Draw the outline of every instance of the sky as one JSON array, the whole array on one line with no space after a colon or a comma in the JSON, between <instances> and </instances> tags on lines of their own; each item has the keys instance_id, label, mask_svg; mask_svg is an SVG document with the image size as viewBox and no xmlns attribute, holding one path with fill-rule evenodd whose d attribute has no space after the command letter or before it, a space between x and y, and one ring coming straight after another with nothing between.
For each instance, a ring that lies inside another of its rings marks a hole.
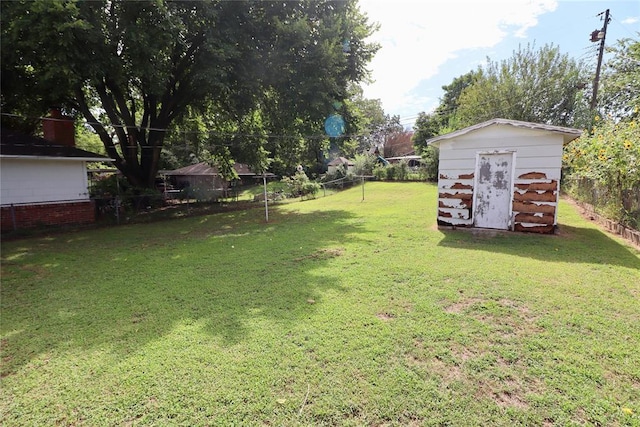
<instances>
[{"instance_id":1,"label":"sky","mask_svg":"<svg viewBox=\"0 0 640 427\"><path fill-rule=\"evenodd\" d=\"M573 59L588 61L595 68L599 44L590 42L590 33L603 28L604 11L610 9L610 19L604 44L611 47L618 40L624 38L640 39L640 0L589 1L549 0L359 0L360 8L368 16L371 23L378 23L380 27L367 41L380 43L381 48L369 65L373 82L363 86L365 99L380 99L386 114L399 116L402 124L410 129L419 113L433 111L443 93L441 86L451 83L453 79L487 63L487 57L492 61L507 60L518 47L530 44L534 49L551 43Z\"/></svg>"}]
</instances>

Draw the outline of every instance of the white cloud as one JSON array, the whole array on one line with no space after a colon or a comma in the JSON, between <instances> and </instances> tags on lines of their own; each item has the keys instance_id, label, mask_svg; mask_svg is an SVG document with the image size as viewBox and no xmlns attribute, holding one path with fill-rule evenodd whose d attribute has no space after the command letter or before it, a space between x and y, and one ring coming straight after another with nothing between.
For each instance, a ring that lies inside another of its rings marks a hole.
<instances>
[{"instance_id":1,"label":"white cloud","mask_svg":"<svg viewBox=\"0 0 640 427\"><path fill-rule=\"evenodd\" d=\"M621 21L621 23L627 25L634 24L640 21L640 18L638 17L629 17Z\"/></svg>"},{"instance_id":2,"label":"white cloud","mask_svg":"<svg viewBox=\"0 0 640 427\"><path fill-rule=\"evenodd\" d=\"M400 111L423 111L425 103L435 101L413 92L420 82L436 75L443 64L457 56L457 52L467 49L488 48L495 46L507 36L525 37L527 30L536 25L538 16L556 9L557 0L509 0L480 2L453 0L426 1L394 0L360 0L360 9L369 16L370 22L378 22L381 28L370 39L382 45L370 66L374 83L363 88L366 98L381 99L386 113L396 114Z\"/></svg>"}]
</instances>

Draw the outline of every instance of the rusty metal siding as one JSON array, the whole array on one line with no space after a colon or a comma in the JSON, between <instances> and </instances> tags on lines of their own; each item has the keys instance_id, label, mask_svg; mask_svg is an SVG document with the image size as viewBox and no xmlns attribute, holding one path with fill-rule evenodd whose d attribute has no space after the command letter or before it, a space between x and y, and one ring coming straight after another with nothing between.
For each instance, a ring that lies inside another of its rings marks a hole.
<instances>
[{"instance_id":1,"label":"rusty metal siding","mask_svg":"<svg viewBox=\"0 0 640 427\"><path fill-rule=\"evenodd\" d=\"M439 188L438 207L438 214L437 219L439 225L454 226L468 226L472 225L473 178L474 178L474 173L468 173L455 176L451 176L440 174L438 184Z\"/></svg>"},{"instance_id":2,"label":"rusty metal siding","mask_svg":"<svg viewBox=\"0 0 640 427\"><path fill-rule=\"evenodd\" d=\"M541 233L553 233L557 224L557 211L559 192L559 180L555 179L549 179L545 173L533 171L519 175L514 182L513 207L513 229L517 231L523 231Z\"/></svg>"}]
</instances>

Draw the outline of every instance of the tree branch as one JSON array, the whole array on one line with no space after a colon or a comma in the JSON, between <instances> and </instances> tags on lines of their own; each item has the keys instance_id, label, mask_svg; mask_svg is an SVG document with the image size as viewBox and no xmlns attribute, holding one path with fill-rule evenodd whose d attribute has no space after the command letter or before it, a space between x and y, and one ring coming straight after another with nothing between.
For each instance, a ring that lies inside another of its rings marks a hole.
<instances>
[{"instance_id":1,"label":"tree branch","mask_svg":"<svg viewBox=\"0 0 640 427\"><path fill-rule=\"evenodd\" d=\"M109 157L114 159L116 167L120 169L123 167L123 160L116 148L113 142L113 140L104 127L91 112L81 87L74 88L76 104L82 114L99 136Z\"/></svg>"}]
</instances>

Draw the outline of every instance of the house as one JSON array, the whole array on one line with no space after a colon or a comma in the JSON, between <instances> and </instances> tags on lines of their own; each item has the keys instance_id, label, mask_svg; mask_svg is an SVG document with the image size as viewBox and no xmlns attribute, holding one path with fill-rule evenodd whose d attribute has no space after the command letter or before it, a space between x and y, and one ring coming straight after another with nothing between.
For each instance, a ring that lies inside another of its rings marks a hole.
<instances>
[{"instance_id":1,"label":"house","mask_svg":"<svg viewBox=\"0 0 640 427\"><path fill-rule=\"evenodd\" d=\"M2 232L44 225L68 225L87 224L95 221L95 206L88 193L87 162L103 162L112 160L104 156L75 147L74 122L54 111L52 117L43 120L44 138L27 135L8 129L0 129L0 184L1 228Z\"/></svg>"},{"instance_id":2,"label":"house","mask_svg":"<svg viewBox=\"0 0 640 427\"><path fill-rule=\"evenodd\" d=\"M397 164L403 162L407 163L408 166L412 168L417 168L421 166L424 162L421 156L413 154L408 155L392 157L387 157L386 160L391 164Z\"/></svg>"},{"instance_id":3,"label":"house","mask_svg":"<svg viewBox=\"0 0 640 427\"><path fill-rule=\"evenodd\" d=\"M439 226L469 227L549 233L553 233L557 226L557 209L559 196L563 146L581 135L581 131L576 129L497 118L428 140L427 144L439 147L438 211L437 218Z\"/></svg>"},{"instance_id":4,"label":"house","mask_svg":"<svg viewBox=\"0 0 640 427\"><path fill-rule=\"evenodd\" d=\"M205 162L201 162L174 170L161 172L169 181L175 189L181 190L191 198L202 200L214 200L223 195L226 188L226 181L218 172L217 168L210 166Z\"/></svg>"},{"instance_id":5,"label":"house","mask_svg":"<svg viewBox=\"0 0 640 427\"><path fill-rule=\"evenodd\" d=\"M189 196L199 200L215 200L221 197L226 197L232 183L226 180L215 166L211 166L205 162L201 162L196 164L170 171L165 171L161 172L174 188L186 192ZM239 178L240 184L254 184L251 180L262 177L257 175L245 164L239 163L235 163L233 167Z\"/></svg>"},{"instance_id":6,"label":"house","mask_svg":"<svg viewBox=\"0 0 640 427\"><path fill-rule=\"evenodd\" d=\"M344 157L338 157L327 164L328 168L327 174L335 174L340 166L344 167L345 172L352 172L355 166L354 162Z\"/></svg>"}]
</instances>

